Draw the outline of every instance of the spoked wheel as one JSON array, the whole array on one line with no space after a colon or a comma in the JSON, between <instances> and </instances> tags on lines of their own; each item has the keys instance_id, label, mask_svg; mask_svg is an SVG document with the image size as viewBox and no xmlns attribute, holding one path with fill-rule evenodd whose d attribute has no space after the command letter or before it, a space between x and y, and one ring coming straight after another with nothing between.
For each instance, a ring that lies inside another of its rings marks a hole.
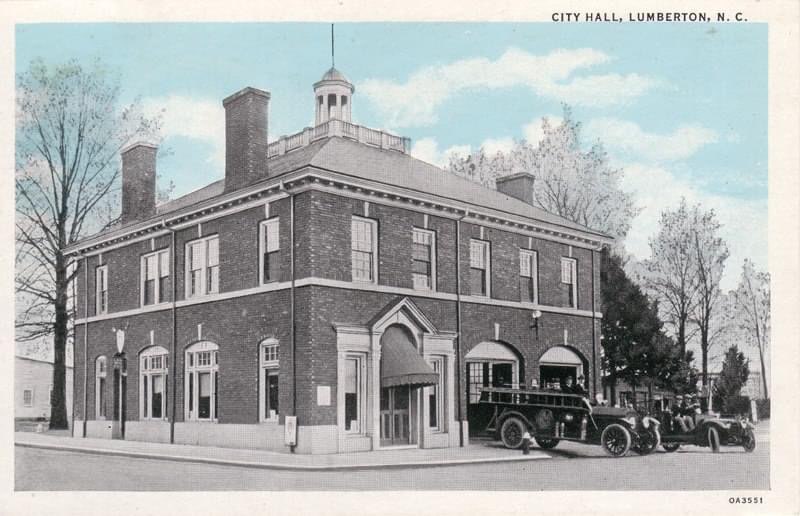
<instances>
[{"instance_id":1,"label":"spoked wheel","mask_svg":"<svg viewBox=\"0 0 800 516\"><path fill-rule=\"evenodd\" d=\"M526 426L522 420L517 417L511 416L506 419L503 423L500 431L501 439L505 447L511 449L516 449L521 446Z\"/></svg>"},{"instance_id":2,"label":"spoked wheel","mask_svg":"<svg viewBox=\"0 0 800 516\"><path fill-rule=\"evenodd\" d=\"M718 430L714 426L708 428L707 435L708 445L714 453L718 453L720 450L720 442Z\"/></svg>"},{"instance_id":3,"label":"spoked wheel","mask_svg":"<svg viewBox=\"0 0 800 516\"><path fill-rule=\"evenodd\" d=\"M538 446L543 449L551 449L556 447L560 441L557 439L552 439L542 438L536 437L535 440Z\"/></svg>"},{"instance_id":4,"label":"spoked wheel","mask_svg":"<svg viewBox=\"0 0 800 516\"><path fill-rule=\"evenodd\" d=\"M742 446L746 452L753 452L756 447L756 441L754 433L752 429L748 428L745 432L742 438Z\"/></svg>"},{"instance_id":5,"label":"spoked wheel","mask_svg":"<svg viewBox=\"0 0 800 516\"><path fill-rule=\"evenodd\" d=\"M638 439L636 445L632 447L635 452L640 455L647 455L653 452L660 444L661 440L660 433L657 426L653 425L645 431L640 434Z\"/></svg>"},{"instance_id":6,"label":"spoked wheel","mask_svg":"<svg viewBox=\"0 0 800 516\"><path fill-rule=\"evenodd\" d=\"M671 453L677 451L680 447L680 443L676 442L671 442L667 443L663 443L662 446L664 450L668 453Z\"/></svg>"},{"instance_id":7,"label":"spoked wheel","mask_svg":"<svg viewBox=\"0 0 800 516\"><path fill-rule=\"evenodd\" d=\"M626 428L619 424L615 423L606 427L601 434L601 444L604 450L610 455L616 457L624 456L629 450L631 446L631 434Z\"/></svg>"}]
</instances>

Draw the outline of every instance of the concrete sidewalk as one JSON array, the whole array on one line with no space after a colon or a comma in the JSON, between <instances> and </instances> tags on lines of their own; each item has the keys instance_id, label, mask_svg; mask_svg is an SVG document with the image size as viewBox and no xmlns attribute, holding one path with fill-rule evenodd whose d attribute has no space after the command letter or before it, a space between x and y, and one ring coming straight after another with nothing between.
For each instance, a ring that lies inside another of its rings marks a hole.
<instances>
[{"instance_id":1,"label":"concrete sidewalk","mask_svg":"<svg viewBox=\"0 0 800 516\"><path fill-rule=\"evenodd\" d=\"M127 457L269 469L322 471L364 469L425 467L527 461L551 458L547 454L532 449L529 455L487 443L473 444L460 448L422 449L402 449L328 455L301 455L268 451L167 444L118 440L67 437L25 432L15 432L15 446Z\"/></svg>"}]
</instances>

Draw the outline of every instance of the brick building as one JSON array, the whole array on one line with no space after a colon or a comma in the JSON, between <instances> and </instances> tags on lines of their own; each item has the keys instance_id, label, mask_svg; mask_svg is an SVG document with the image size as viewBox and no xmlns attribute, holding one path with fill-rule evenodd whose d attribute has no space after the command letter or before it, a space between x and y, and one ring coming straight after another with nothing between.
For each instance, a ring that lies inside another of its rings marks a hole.
<instances>
[{"instance_id":1,"label":"brick building","mask_svg":"<svg viewBox=\"0 0 800 516\"><path fill-rule=\"evenodd\" d=\"M156 148L141 143L123 150L122 222L67 249L78 265L74 413L77 435L225 446L284 449L285 418L296 415L298 453L331 453L397 446L445 447L461 445L485 425L475 403L481 386L544 384L584 376L592 393L599 388L599 249L607 237L532 206L532 177L522 173L499 180L496 192L408 156L410 140L350 123L354 86L334 68L314 85L315 127L267 143L269 93L249 87L225 99L226 155L225 179L159 206L155 205Z\"/></svg>"}]
</instances>

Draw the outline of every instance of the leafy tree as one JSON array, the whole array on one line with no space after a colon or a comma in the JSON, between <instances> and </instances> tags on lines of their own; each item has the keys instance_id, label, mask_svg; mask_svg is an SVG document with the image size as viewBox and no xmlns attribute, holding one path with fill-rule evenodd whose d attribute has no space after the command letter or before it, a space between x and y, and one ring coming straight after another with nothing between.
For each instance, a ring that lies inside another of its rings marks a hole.
<instances>
[{"instance_id":1,"label":"leafy tree","mask_svg":"<svg viewBox=\"0 0 800 516\"><path fill-rule=\"evenodd\" d=\"M563 120L559 125L553 125L545 118L543 122L543 139L539 142L517 141L508 153L499 152L493 156L488 156L482 148L465 157L457 155L451 156L448 169L452 172L490 187L495 187L495 178L526 171L534 176L534 205L578 223L613 236L620 246L630 228L632 219L638 212L631 194L625 192L619 187L624 171L611 167L606 153L601 143L597 142L587 150L582 149L580 124L574 120L570 109L565 105Z\"/></svg>"},{"instance_id":2,"label":"leafy tree","mask_svg":"<svg viewBox=\"0 0 800 516\"><path fill-rule=\"evenodd\" d=\"M768 273L757 271L750 260L746 259L743 266L739 284L736 290L732 292L732 310L730 311L731 325L736 332L738 338L747 345L754 347L758 350L761 373L765 397L769 398L765 360L770 340L770 277Z\"/></svg>"},{"instance_id":3,"label":"leafy tree","mask_svg":"<svg viewBox=\"0 0 800 516\"><path fill-rule=\"evenodd\" d=\"M713 387L713 395L718 406L727 407L730 405L734 398L738 398L742 387L745 385L749 375L749 361L736 345L734 345L728 348L724 358L721 372Z\"/></svg>"},{"instance_id":4,"label":"leafy tree","mask_svg":"<svg viewBox=\"0 0 800 516\"><path fill-rule=\"evenodd\" d=\"M52 334L54 351L50 428L66 428L68 424L65 400L65 352L70 330L68 324L74 308L70 303L69 286L78 270L65 259L63 248L113 223L118 211L119 153L124 146L139 139L155 139L159 122L143 117L137 102L119 110L119 79L113 77L98 63L87 69L74 61L51 67L36 59L16 80L16 144L15 167L16 206L16 268L15 283L18 308L16 326L18 339L35 339Z\"/></svg>"}]
</instances>

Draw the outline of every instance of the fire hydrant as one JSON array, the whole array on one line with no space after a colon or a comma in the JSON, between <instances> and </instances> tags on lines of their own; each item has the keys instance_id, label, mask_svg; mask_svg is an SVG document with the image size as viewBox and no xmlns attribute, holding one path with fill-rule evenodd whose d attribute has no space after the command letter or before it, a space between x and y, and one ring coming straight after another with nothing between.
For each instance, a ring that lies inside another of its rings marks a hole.
<instances>
[{"instance_id":1,"label":"fire hydrant","mask_svg":"<svg viewBox=\"0 0 800 516\"><path fill-rule=\"evenodd\" d=\"M528 455L530 453L531 439L531 435L527 431L523 434L522 441L522 451L524 455Z\"/></svg>"}]
</instances>

